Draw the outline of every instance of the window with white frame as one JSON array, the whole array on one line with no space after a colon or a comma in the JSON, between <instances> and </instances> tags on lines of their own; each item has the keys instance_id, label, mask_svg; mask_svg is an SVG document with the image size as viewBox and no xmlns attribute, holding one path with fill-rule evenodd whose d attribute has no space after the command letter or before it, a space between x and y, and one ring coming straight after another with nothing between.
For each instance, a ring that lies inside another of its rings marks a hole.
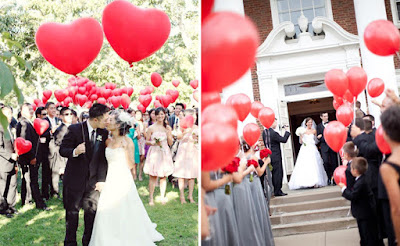
<instances>
[{"instance_id":1,"label":"window with white frame","mask_svg":"<svg viewBox=\"0 0 400 246\"><path fill-rule=\"evenodd\" d=\"M400 0L390 0L391 6L391 10L393 19L393 23L399 28L400 28Z\"/></svg>"},{"instance_id":2,"label":"window with white frame","mask_svg":"<svg viewBox=\"0 0 400 246\"><path fill-rule=\"evenodd\" d=\"M285 21L291 21L295 26L296 33L297 35L301 32L298 24L298 20L302 12L308 19L309 24L308 27L308 32L313 33L313 29L311 23L314 18L318 16L331 17L332 13L331 12L330 0L271 0L271 9L273 12L273 19L275 16L274 25L276 25Z\"/></svg>"}]
</instances>

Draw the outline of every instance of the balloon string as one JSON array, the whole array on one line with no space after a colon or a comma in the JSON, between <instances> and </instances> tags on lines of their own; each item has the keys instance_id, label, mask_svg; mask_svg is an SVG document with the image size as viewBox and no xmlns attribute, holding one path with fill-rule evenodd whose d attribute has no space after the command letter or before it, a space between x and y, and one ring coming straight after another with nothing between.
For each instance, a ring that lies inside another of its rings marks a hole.
<instances>
[{"instance_id":1,"label":"balloon string","mask_svg":"<svg viewBox=\"0 0 400 246\"><path fill-rule=\"evenodd\" d=\"M357 100L356 96L354 96L353 107L353 115L354 113L353 118L353 125L355 123L356 115L356 98Z\"/></svg>"}]
</instances>

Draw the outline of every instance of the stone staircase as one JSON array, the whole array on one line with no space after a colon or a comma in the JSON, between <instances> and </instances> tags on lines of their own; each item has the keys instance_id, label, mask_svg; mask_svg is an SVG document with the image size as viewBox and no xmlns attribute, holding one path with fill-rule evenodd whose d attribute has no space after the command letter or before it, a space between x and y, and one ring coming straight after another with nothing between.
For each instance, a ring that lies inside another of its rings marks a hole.
<instances>
[{"instance_id":1,"label":"stone staircase","mask_svg":"<svg viewBox=\"0 0 400 246\"><path fill-rule=\"evenodd\" d=\"M293 191L283 191L289 193L288 196L280 197L276 197L271 200L270 208L272 216L270 217L272 225L272 229L274 237L280 237L290 235L329 231L345 229L357 227L356 221L352 216L350 210L350 202L342 197L340 189L336 186L330 186L317 189L308 189Z\"/></svg>"}]
</instances>

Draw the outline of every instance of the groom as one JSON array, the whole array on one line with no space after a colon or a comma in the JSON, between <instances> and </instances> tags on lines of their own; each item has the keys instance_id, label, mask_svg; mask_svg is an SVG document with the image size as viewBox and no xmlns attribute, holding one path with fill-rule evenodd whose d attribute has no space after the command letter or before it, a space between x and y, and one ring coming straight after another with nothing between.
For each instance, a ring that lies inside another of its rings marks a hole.
<instances>
[{"instance_id":1,"label":"groom","mask_svg":"<svg viewBox=\"0 0 400 246\"><path fill-rule=\"evenodd\" d=\"M320 114L320 117L322 121L321 123L317 125L317 137L320 142L321 151L321 155L324 163L324 167L328 177L328 185L329 185L333 184L332 179L333 173L338 164L337 155L337 153L335 152L329 147L324 138L324 130L327 125L329 122L328 113L324 112Z\"/></svg>"},{"instance_id":2,"label":"groom","mask_svg":"<svg viewBox=\"0 0 400 246\"><path fill-rule=\"evenodd\" d=\"M107 162L105 156L105 143L108 136L108 131L104 129L107 125L109 108L102 104L93 104L89 111L89 120L83 123L74 124L69 127L60 147L60 155L68 159L63 180L64 187L63 192L63 200L66 211L66 233L64 245L77 245L76 235L79 219L79 211L83 206L84 212L84 224L85 226L82 241L83 246L88 245L91 237L98 199L106 178L107 170Z\"/></svg>"}]
</instances>

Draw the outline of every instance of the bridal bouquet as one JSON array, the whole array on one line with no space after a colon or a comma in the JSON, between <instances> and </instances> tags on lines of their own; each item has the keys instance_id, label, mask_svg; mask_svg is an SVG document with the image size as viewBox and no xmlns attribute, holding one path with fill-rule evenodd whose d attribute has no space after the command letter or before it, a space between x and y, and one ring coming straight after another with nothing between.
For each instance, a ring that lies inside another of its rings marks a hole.
<instances>
[{"instance_id":1,"label":"bridal bouquet","mask_svg":"<svg viewBox=\"0 0 400 246\"><path fill-rule=\"evenodd\" d=\"M250 160L248 160L247 165L248 167L252 165L256 168L259 166L257 161L256 161L252 159ZM253 172L251 172L250 177L250 182L253 182L254 177L253 176Z\"/></svg>"},{"instance_id":2,"label":"bridal bouquet","mask_svg":"<svg viewBox=\"0 0 400 246\"><path fill-rule=\"evenodd\" d=\"M237 172L239 167L240 159L239 157L235 157L230 164L229 164L223 168L222 169L223 172L232 173ZM229 183L225 185L225 194L230 195L231 192Z\"/></svg>"},{"instance_id":3,"label":"bridal bouquet","mask_svg":"<svg viewBox=\"0 0 400 246\"><path fill-rule=\"evenodd\" d=\"M154 138L156 143L157 144L163 141L164 140L166 140L162 137L156 137L158 138ZM162 145L158 146L162 149Z\"/></svg>"},{"instance_id":4,"label":"bridal bouquet","mask_svg":"<svg viewBox=\"0 0 400 246\"><path fill-rule=\"evenodd\" d=\"M303 127L301 126L297 128L295 134L300 137L302 135L306 132L306 129Z\"/></svg>"}]
</instances>

